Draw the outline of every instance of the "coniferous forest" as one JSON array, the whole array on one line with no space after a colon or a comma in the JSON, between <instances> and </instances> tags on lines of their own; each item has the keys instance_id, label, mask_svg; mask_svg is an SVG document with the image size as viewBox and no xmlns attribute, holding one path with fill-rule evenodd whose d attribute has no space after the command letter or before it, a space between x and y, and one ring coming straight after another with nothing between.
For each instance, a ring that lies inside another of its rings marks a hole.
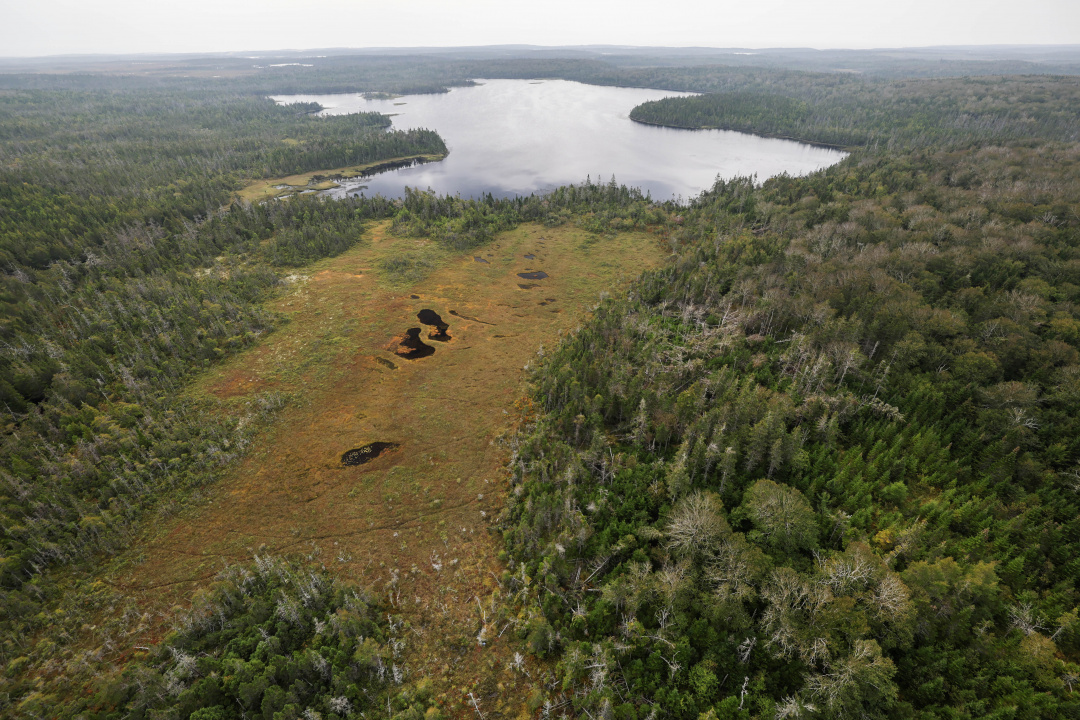
<instances>
[{"instance_id":1,"label":"coniferous forest","mask_svg":"<svg viewBox=\"0 0 1080 720\"><path fill-rule=\"evenodd\" d=\"M493 526L514 639L538 676L538 694L511 714L615 720L797 718L1080 718L1080 88L1076 75L967 76L970 70L855 75L780 68L664 61L336 58L313 70L203 80L115 74L0 74L0 523L0 714L13 717L150 718L437 718L491 714L444 707L430 678L403 676L401 654L412 631L384 595L343 582L315 558L260 556L229 568L169 618L172 629L151 646L123 649L144 618L96 573L146 526L197 501L244 453L290 398L263 392L241 421L184 392L199 372L266 339L282 322L264 303L282 293L295 269L347 250L376 222L458 253L478 247L525 222L575 226L601 237L632 229L653 232L672 257L596 307L586 322L532 362L516 431L506 438L505 505ZM526 198L470 200L411 190L404 199L296 197L257 205L234 200L247 182L448 150L436 130L394 131L383 114L316 117L317 105L278 105L265 96L295 92L436 92L478 77L552 77L703 93L638 106L632 119L682 128L718 127L844 147L848 158L811 176L725 179L685 205L656 202L632 188L589 182Z\"/></svg>"}]
</instances>

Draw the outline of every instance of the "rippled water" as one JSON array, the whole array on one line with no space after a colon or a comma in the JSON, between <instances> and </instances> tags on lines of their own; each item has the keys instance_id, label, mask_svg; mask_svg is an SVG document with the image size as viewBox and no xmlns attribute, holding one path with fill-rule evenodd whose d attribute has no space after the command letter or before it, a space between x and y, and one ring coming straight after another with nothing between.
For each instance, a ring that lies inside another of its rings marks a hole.
<instances>
[{"instance_id":1,"label":"rippled water","mask_svg":"<svg viewBox=\"0 0 1080 720\"><path fill-rule=\"evenodd\" d=\"M543 192L561 185L583 182L587 176L606 183L613 175L619 183L641 188L660 201L677 197L687 199L712 186L717 176L757 175L760 180L782 173L804 174L832 165L846 156L841 151L729 131L671 129L638 124L628 118L632 108L645 101L688 94L650 89L602 87L561 80L479 80L479 86L452 89L449 93L405 96L397 99L369 100L355 94L277 96L279 102L315 101L326 107L322 114L344 114L372 110L393 115L395 129L424 127L439 131L451 152L444 161L384 172L377 176L349 181L330 194L361 193L400 197L406 186L473 198L487 192L499 197Z\"/></svg>"}]
</instances>

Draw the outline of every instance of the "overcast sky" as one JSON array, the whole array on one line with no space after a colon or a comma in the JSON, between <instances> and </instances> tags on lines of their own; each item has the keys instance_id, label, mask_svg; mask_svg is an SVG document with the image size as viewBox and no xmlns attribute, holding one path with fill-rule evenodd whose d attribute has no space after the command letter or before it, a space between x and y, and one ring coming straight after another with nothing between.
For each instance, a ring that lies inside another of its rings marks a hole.
<instances>
[{"instance_id":1,"label":"overcast sky","mask_svg":"<svg viewBox=\"0 0 1080 720\"><path fill-rule=\"evenodd\" d=\"M548 45L603 44L686 46L855 48L979 44L1080 44L1080 0L609 0L0 0L0 56L29 56L74 53L185 52L357 47L450 46L522 43Z\"/></svg>"}]
</instances>

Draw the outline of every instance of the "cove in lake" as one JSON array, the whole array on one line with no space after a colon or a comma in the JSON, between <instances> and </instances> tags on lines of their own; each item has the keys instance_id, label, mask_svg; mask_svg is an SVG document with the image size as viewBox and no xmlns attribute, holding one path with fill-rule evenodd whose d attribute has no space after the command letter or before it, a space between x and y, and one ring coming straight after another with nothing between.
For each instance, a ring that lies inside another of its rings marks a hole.
<instances>
[{"instance_id":1,"label":"cove in lake","mask_svg":"<svg viewBox=\"0 0 1080 720\"><path fill-rule=\"evenodd\" d=\"M360 194L402 197L406 186L474 198L488 192L497 197L543 193L562 185L582 183L589 175L593 181L608 182L613 175L618 183L643 189L655 199L690 198L711 187L718 176L727 179L756 174L759 180L786 172L792 175L806 174L839 162L846 153L831 149L728 131L675 129L639 124L628 119L631 109L644 101L691 94L650 89L605 87L560 80L479 80L476 87L454 88L449 93L407 96L393 100L364 98L361 94L275 96L278 103L318 102L326 115L374 111L391 114L394 129L430 128L442 135L451 153L443 161L390 170L370 177L344 181L341 187L325 192L334 196Z\"/></svg>"}]
</instances>

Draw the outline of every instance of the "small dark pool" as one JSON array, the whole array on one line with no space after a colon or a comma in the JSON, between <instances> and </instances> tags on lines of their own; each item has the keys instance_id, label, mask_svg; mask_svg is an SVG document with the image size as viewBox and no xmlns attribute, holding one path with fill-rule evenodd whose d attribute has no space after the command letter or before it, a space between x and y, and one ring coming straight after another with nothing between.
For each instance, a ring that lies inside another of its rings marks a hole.
<instances>
[{"instance_id":1,"label":"small dark pool","mask_svg":"<svg viewBox=\"0 0 1080 720\"><path fill-rule=\"evenodd\" d=\"M444 326L446 325L439 314L429 309L422 309L416 314L421 323L428 325Z\"/></svg>"},{"instance_id":2,"label":"small dark pool","mask_svg":"<svg viewBox=\"0 0 1080 720\"><path fill-rule=\"evenodd\" d=\"M436 328L429 335L429 339L444 342L449 341L451 338L447 332L449 327L448 323L444 322L439 314L429 309L423 309L416 315L421 323Z\"/></svg>"},{"instance_id":3,"label":"small dark pool","mask_svg":"<svg viewBox=\"0 0 1080 720\"><path fill-rule=\"evenodd\" d=\"M435 353L435 348L423 342L420 337L421 332L421 328L418 327L414 328L409 328L406 332L405 337L401 342L399 348L394 352L400 357L411 360L428 357Z\"/></svg>"},{"instance_id":4,"label":"small dark pool","mask_svg":"<svg viewBox=\"0 0 1080 720\"><path fill-rule=\"evenodd\" d=\"M455 310L451 310L450 314L456 317L476 322L487 325L491 325L493 326L496 324L485 321L479 319L475 317L464 315L460 313Z\"/></svg>"},{"instance_id":5,"label":"small dark pool","mask_svg":"<svg viewBox=\"0 0 1080 720\"><path fill-rule=\"evenodd\" d=\"M365 464L379 456L382 452L399 447L399 443L377 441L357 448L346 451L341 457L341 464L344 466L353 466Z\"/></svg>"},{"instance_id":6,"label":"small dark pool","mask_svg":"<svg viewBox=\"0 0 1080 720\"><path fill-rule=\"evenodd\" d=\"M528 272L518 273L518 277L529 280L539 280L544 279L549 277L548 274L542 271L534 271Z\"/></svg>"}]
</instances>

